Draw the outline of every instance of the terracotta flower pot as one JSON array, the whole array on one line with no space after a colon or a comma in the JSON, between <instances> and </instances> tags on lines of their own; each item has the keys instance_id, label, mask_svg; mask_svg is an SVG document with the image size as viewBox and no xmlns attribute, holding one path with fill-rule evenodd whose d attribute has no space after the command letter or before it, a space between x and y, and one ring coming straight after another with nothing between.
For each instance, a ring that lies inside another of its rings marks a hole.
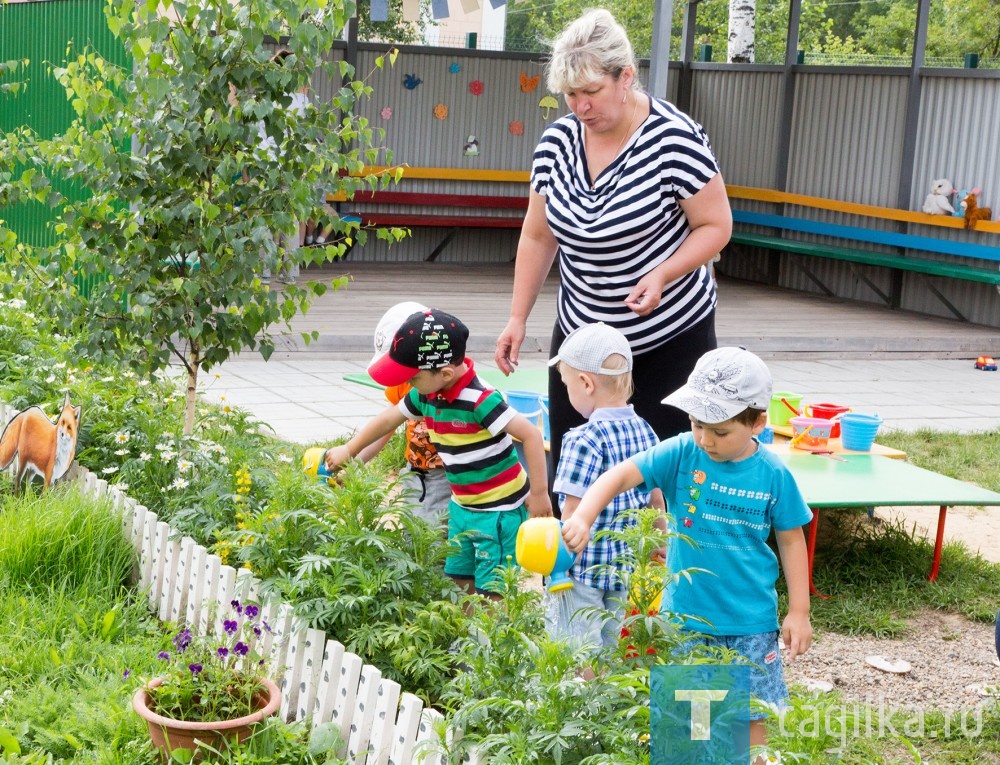
<instances>
[{"instance_id":1,"label":"terracotta flower pot","mask_svg":"<svg viewBox=\"0 0 1000 765\"><path fill-rule=\"evenodd\" d=\"M162 679L156 677L144 687L137 690L133 697L133 708L147 723L152 742L161 752L165 759L169 759L171 751L175 749L195 750L200 742L217 749L225 747L234 742L242 742L250 736L255 725L276 712L281 704L281 691L271 679L262 678L261 683L266 687L257 700L258 712L227 721L205 722L176 720L159 715L149 707L149 700L146 687L156 687L162 684Z\"/></svg>"}]
</instances>

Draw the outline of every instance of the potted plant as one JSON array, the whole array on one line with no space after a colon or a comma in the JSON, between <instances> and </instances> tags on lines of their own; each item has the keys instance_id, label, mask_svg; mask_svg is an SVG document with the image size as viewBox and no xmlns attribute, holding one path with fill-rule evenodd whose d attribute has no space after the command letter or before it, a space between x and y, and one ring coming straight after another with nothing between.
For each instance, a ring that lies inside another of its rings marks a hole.
<instances>
[{"instance_id":1,"label":"potted plant","mask_svg":"<svg viewBox=\"0 0 1000 765\"><path fill-rule=\"evenodd\" d=\"M265 663L258 649L261 637L271 628L261 617L259 607L233 600L233 618L224 620L221 637L215 634L196 636L185 626L172 639L172 650L161 650L157 656L164 662L164 671L137 690L133 697L133 708L147 723L153 744L169 759L174 749L197 750L200 743L217 749L247 739L252 733L255 725L276 712L281 703L281 694L277 685L266 676Z\"/></svg>"}]
</instances>

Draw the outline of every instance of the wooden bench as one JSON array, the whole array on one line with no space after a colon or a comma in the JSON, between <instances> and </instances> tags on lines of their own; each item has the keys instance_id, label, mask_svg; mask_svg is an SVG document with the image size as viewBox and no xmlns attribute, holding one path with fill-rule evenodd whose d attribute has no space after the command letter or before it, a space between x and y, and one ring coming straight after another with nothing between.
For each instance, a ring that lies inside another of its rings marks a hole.
<instances>
[{"instance_id":1,"label":"wooden bench","mask_svg":"<svg viewBox=\"0 0 1000 765\"><path fill-rule=\"evenodd\" d=\"M403 168L402 177L398 186L391 190L357 191L349 200L344 196L329 195L328 201L340 204L343 210L349 210L360 218L363 227L418 228L447 228L447 233L425 259L432 262L446 248L460 229L521 229L528 204L527 187L529 173L518 171L471 170L448 168ZM516 183L522 186L515 195L427 191L419 189L419 181L465 182L466 186L484 183ZM374 172L386 171L390 168L366 168Z\"/></svg>"},{"instance_id":2,"label":"wooden bench","mask_svg":"<svg viewBox=\"0 0 1000 765\"><path fill-rule=\"evenodd\" d=\"M834 294L810 266L810 258L824 258L930 276L971 281L1000 286L1000 246L970 241L958 241L885 229L885 221L941 228L964 229L964 219L822 199L761 189L729 187L730 198L774 202L800 207L830 210L861 218L877 225L871 227L830 223L809 218L733 209L734 232L730 243L803 256L792 261L809 279L828 295ZM861 270L854 268L854 274L888 305L899 306L900 280L896 278L888 292ZM966 318L930 280L924 279L927 288L960 320ZM1000 223L977 223L975 230L1000 234ZM941 255L963 259L955 261L933 257ZM808 237L823 237L822 242Z\"/></svg>"},{"instance_id":3,"label":"wooden bench","mask_svg":"<svg viewBox=\"0 0 1000 765\"><path fill-rule=\"evenodd\" d=\"M378 226L414 227L520 228L528 205L528 197L430 193L394 191L356 192L350 203L365 225ZM407 206L435 212L399 212L367 211L363 205ZM495 215L485 215L481 212L487 210L500 211Z\"/></svg>"}]
</instances>

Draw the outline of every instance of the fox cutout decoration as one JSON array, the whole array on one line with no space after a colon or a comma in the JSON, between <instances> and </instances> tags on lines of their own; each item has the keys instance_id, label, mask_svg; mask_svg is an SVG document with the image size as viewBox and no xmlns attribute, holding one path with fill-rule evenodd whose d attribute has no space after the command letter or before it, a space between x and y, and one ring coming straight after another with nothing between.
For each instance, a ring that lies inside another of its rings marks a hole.
<instances>
[{"instance_id":1,"label":"fox cutout decoration","mask_svg":"<svg viewBox=\"0 0 1000 765\"><path fill-rule=\"evenodd\" d=\"M18 461L14 482L15 492L35 476L42 477L45 489L65 474L74 459L80 420L81 406L72 407L67 391L62 409L55 421L51 421L40 407L34 406L20 412L9 421L0 437L0 469L6 469L16 457Z\"/></svg>"}]
</instances>

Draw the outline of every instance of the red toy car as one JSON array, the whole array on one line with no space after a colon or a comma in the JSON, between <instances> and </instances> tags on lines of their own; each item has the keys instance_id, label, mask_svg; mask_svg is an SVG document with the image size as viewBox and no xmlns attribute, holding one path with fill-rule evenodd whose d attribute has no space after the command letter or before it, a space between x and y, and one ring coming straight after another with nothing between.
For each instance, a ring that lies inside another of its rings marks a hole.
<instances>
[{"instance_id":1,"label":"red toy car","mask_svg":"<svg viewBox=\"0 0 1000 765\"><path fill-rule=\"evenodd\" d=\"M975 363L975 368L979 370L988 371L997 371L997 365L994 359L989 356L979 356Z\"/></svg>"}]
</instances>

